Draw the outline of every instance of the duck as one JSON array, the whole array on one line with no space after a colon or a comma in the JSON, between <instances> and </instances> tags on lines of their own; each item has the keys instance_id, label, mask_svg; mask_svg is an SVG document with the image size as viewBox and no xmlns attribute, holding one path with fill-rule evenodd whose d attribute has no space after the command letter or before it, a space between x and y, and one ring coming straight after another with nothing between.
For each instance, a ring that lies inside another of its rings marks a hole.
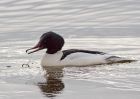
<instances>
[{"instance_id":1,"label":"duck","mask_svg":"<svg viewBox=\"0 0 140 99\"><path fill-rule=\"evenodd\" d=\"M80 49L72 49L62 50L63 47L65 42L64 38L60 35L52 31L50 31L41 35L39 42L34 46L26 50L26 53L30 54L36 52L40 50L47 49L45 54L43 56L41 60L41 65L44 66L86 66L97 65L104 64L121 63L130 62L135 61L131 59L127 59L123 57L111 55L104 52L88 50Z\"/></svg>"}]
</instances>

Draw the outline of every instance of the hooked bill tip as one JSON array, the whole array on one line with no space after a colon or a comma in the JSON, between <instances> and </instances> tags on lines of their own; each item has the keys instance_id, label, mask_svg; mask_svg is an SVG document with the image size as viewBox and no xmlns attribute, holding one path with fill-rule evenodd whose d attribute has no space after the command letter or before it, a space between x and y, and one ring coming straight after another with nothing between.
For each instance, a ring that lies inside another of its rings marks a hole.
<instances>
[{"instance_id":1,"label":"hooked bill tip","mask_svg":"<svg viewBox=\"0 0 140 99\"><path fill-rule=\"evenodd\" d=\"M28 48L26 51L27 54L31 54L33 52L28 52L29 50Z\"/></svg>"},{"instance_id":2,"label":"hooked bill tip","mask_svg":"<svg viewBox=\"0 0 140 99\"><path fill-rule=\"evenodd\" d=\"M28 55L28 51L34 48L29 48L31 49L27 49L26 52ZM30 53L30 52L29 51L29 53Z\"/></svg>"},{"instance_id":3,"label":"hooked bill tip","mask_svg":"<svg viewBox=\"0 0 140 99\"><path fill-rule=\"evenodd\" d=\"M28 50L28 48L26 51L27 54Z\"/></svg>"}]
</instances>

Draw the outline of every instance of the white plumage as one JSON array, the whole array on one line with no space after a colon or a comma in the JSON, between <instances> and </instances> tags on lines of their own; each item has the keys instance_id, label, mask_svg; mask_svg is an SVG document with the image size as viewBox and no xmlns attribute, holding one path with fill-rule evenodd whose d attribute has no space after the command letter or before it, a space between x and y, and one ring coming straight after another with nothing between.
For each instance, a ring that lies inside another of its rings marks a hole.
<instances>
[{"instance_id":1,"label":"white plumage","mask_svg":"<svg viewBox=\"0 0 140 99\"><path fill-rule=\"evenodd\" d=\"M61 59L61 58L63 54L63 52L61 51L56 52L58 53L53 54L49 54L45 53L41 61L41 65L44 66L87 66L91 65L104 64L114 63L125 62L129 62L130 60L123 58L114 56L107 54L102 55L100 54L92 54L79 52L73 53L69 55L62 60Z\"/></svg>"}]
</instances>

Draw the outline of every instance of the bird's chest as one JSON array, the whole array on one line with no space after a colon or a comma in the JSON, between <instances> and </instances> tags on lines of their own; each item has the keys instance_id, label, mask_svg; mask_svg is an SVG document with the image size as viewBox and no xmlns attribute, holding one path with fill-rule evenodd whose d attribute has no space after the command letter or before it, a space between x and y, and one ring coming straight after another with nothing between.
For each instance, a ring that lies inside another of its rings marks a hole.
<instances>
[{"instance_id":1,"label":"bird's chest","mask_svg":"<svg viewBox=\"0 0 140 99\"><path fill-rule=\"evenodd\" d=\"M41 62L41 65L44 66L56 66L60 65L60 60L62 56L62 53L57 53L55 54L47 54L43 55Z\"/></svg>"}]
</instances>

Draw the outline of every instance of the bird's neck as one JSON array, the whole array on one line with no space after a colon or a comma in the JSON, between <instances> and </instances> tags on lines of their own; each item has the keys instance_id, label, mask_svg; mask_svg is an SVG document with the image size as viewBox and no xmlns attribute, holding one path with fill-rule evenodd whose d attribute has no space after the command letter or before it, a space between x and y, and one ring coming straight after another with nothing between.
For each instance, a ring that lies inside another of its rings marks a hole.
<instances>
[{"instance_id":1,"label":"bird's neck","mask_svg":"<svg viewBox=\"0 0 140 99\"><path fill-rule=\"evenodd\" d=\"M48 54L54 54L58 52L59 51L61 50L51 49L49 49L45 52Z\"/></svg>"}]
</instances>

